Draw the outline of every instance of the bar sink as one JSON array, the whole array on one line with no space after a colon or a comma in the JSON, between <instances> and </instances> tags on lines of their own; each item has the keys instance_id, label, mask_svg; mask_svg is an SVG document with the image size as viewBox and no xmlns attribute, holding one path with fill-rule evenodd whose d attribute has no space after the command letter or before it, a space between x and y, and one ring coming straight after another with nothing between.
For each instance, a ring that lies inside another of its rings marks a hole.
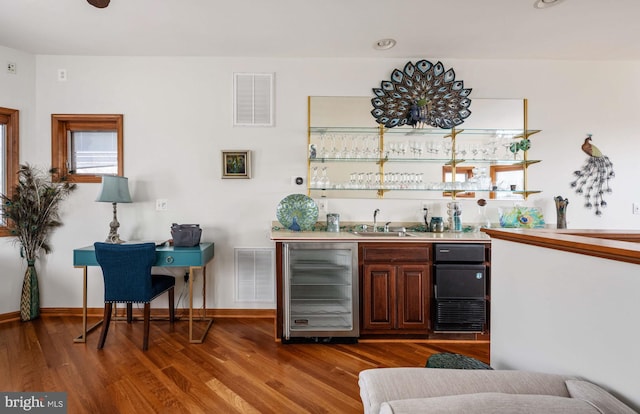
<instances>
[{"instance_id":1,"label":"bar sink","mask_svg":"<svg viewBox=\"0 0 640 414\"><path fill-rule=\"evenodd\" d=\"M353 234L363 237L415 237L415 235L411 233L404 231L375 232L364 231L362 232L354 232Z\"/></svg>"}]
</instances>

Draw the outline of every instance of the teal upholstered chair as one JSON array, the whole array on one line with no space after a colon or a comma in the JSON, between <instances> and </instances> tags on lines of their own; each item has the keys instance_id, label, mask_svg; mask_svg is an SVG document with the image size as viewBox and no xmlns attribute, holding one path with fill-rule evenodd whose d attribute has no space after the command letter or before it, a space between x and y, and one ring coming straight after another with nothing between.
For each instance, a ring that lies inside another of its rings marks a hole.
<instances>
[{"instance_id":1,"label":"teal upholstered chair","mask_svg":"<svg viewBox=\"0 0 640 414\"><path fill-rule=\"evenodd\" d=\"M148 350L150 311L150 302L159 295L168 292L169 300L169 319L173 324L174 318L174 294L175 278L167 275L152 275L151 270L156 260L155 243L124 244L94 243L95 251L97 261L102 269L104 281L104 319L98 349L103 348L109 328L113 303L127 303L127 322L132 322L132 303L144 303L144 327L143 350Z\"/></svg>"}]
</instances>

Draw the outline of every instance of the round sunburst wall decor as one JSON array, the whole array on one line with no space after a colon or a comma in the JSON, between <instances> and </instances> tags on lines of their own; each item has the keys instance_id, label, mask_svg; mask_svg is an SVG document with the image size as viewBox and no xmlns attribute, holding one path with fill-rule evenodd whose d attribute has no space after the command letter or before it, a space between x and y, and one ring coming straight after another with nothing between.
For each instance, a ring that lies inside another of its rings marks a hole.
<instances>
[{"instance_id":1,"label":"round sunburst wall decor","mask_svg":"<svg viewBox=\"0 0 640 414\"><path fill-rule=\"evenodd\" d=\"M410 125L416 127L423 127L427 125L447 129L460 125L472 113L469 109L471 102L469 98L472 89L465 89L463 81L455 79L455 73L453 69L446 70L441 62L433 63L427 60L420 60L414 64L410 61L405 65L403 70L394 69L390 80L381 82L380 88L372 88L375 96L371 101L374 108L371 113L379 124L389 128L405 125Z\"/></svg>"}]
</instances>

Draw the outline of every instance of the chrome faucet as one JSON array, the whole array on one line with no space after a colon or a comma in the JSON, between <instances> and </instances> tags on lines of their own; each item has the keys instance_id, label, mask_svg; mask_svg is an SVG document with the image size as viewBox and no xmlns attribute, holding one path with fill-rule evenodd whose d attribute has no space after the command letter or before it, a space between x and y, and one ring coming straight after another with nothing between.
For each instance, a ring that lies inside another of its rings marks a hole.
<instances>
[{"instance_id":1,"label":"chrome faucet","mask_svg":"<svg viewBox=\"0 0 640 414\"><path fill-rule=\"evenodd\" d=\"M376 232L377 232L377 215L380 211L379 209L375 209L373 217L373 231Z\"/></svg>"},{"instance_id":2,"label":"chrome faucet","mask_svg":"<svg viewBox=\"0 0 640 414\"><path fill-rule=\"evenodd\" d=\"M391 222L387 222L386 224L385 222L384 228L384 232L387 233L390 231L389 226Z\"/></svg>"}]
</instances>

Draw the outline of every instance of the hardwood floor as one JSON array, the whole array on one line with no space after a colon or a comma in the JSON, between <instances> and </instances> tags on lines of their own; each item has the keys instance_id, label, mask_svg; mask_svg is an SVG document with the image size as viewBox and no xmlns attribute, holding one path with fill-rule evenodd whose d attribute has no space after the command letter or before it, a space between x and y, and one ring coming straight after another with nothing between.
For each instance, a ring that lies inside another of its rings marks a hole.
<instances>
[{"instance_id":1,"label":"hardwood floor","mask_svg":"<svg viewBox=\"0 0 640 414\"><path fill-rule=\"evenodd\" d=\"M457 352L489 363L489 343L365 342L354 344L282 344L274 340L274 324L272 319L216 318L204 344L188 344L186 321L176 322L173 327L167 321L152 321L149 350L142 352L142 322L127 324L121 321L113 322L103 350L96 350L99 332L90 333L86 344L73 343L81 328L81 319L73 316L45 316L32 322L7 322L0 325L0 391L67 391L69 413L362 413L357 381L359 371L369 368L399 366L423 366L429 355L440 352Z\"/></svg>"}]
</instances>

